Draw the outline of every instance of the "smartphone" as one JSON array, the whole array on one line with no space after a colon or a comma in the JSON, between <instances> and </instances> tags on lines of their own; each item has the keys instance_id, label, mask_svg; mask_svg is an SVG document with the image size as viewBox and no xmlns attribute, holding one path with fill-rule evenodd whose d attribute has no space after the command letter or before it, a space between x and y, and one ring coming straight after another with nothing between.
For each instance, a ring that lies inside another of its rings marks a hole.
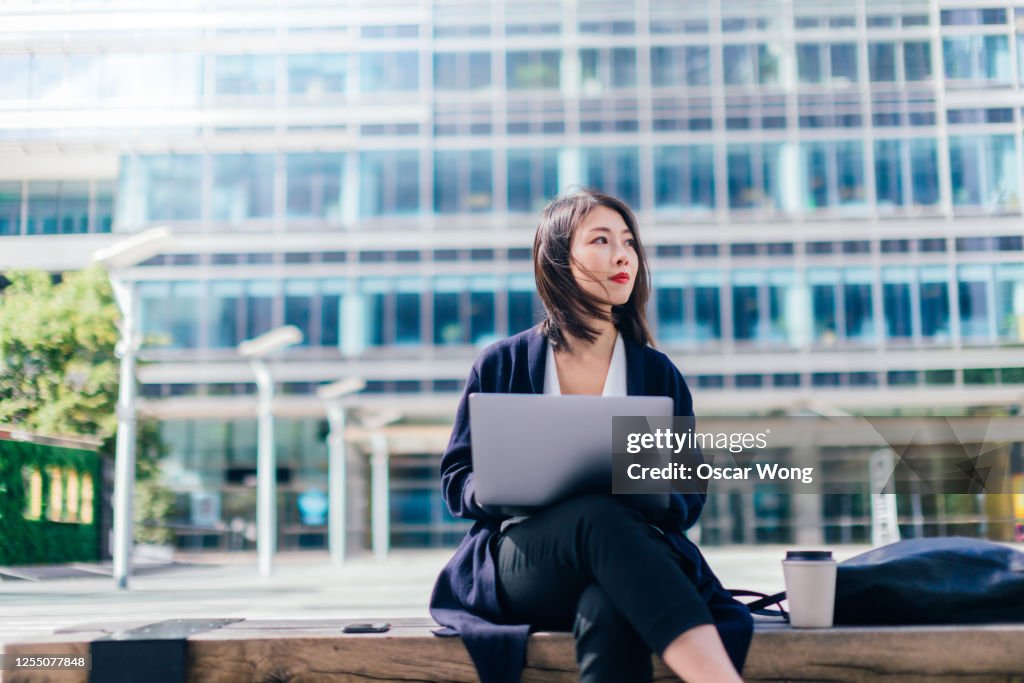
<instances>
[{"instance_id":1,"label":"smartphone","mask_svg":"<svg viewBox=\"0 0 1024 683\"><path fill-rule=\"evenodd\" d=\"M343 627L343 632L348 633L383 633L389 631L391 624L384 622L362 622L360 623L350 623Z\"/></svg>"}]
</instances>

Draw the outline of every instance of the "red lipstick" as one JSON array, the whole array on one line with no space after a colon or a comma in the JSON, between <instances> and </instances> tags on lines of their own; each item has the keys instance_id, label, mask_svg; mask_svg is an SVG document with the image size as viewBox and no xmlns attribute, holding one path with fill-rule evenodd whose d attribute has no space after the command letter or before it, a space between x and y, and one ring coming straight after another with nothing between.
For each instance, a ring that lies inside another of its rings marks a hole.
<instances>
[{"instance_id":1,"label":"red lipstick","mask_svg":"<svg viewBox=\"0 0 1024 683\"><path fill-rule=\"evenodd\" d=\"M629 274L625 272L621 272L609 279L620 284L624 284L628 282L630 278Z\"/></svg>"}]
</instances>

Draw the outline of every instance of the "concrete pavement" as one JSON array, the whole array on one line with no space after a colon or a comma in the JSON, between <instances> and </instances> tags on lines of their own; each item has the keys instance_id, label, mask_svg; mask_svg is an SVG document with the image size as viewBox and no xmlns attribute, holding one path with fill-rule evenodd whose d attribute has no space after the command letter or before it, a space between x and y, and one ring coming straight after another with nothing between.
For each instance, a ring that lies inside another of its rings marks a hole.
<instances>
[{"instance_id":1,"label":"concrete pavement","mask_svg":"<svg viewBox=\"0 0 1024 683\"><path fill-rule=\"evenodd\" d=\"M150 566L132 579L130 590L116 590L112 578L84 572L79 578L0 581L0 643L46 634L63 627L94 622L145 624L171 619L223 618L274 619L339 619L425 617L433 581L452 550L396 550L383 562L368 554L353 556L343 567L332 567L325 552L280 553L276 558L274 575L267 580L257 574L255 554L176 554L177 564L160 567ZM706 558L726 587L773 592L784 589L780 561L786 552L783 546L704 548ZM866 551L867 546L833 546L838 560Z\"/></svg>"}]
</instances>

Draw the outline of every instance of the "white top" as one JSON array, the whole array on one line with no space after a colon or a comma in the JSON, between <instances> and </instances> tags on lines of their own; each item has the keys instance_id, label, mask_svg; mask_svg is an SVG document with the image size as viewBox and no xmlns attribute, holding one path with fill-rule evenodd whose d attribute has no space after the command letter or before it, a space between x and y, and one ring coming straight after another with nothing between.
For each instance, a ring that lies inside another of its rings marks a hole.
<instances>
[{"instance_id":1,"label":"white top","mask_svg":"<svg viewBox=\"0 0 1024 683\"><path fill-rule=\"evenodd\" d=\"M627 373L625 349L621 334L617 334L609 367L601 396L627 396ZM545 374L543 395L561 395L553 346L548 342L545 364ZM501 530L503 531L509 526L524 520L527 516L516 516L502 521Z\"/></svg>"},{"instance_id":2,"label":"white top","mask_svg":"<svg viewBox=\"0 0 1024 683\"><path fill-rule=\"evenodd\" d=\"M617 333L610 364L601 396L627 396L627 374L625 350L621 335ZM544 387L543 394L548 395L561 395L553 346L549 343L547 347Z\"/></svg>"}]
</instances>

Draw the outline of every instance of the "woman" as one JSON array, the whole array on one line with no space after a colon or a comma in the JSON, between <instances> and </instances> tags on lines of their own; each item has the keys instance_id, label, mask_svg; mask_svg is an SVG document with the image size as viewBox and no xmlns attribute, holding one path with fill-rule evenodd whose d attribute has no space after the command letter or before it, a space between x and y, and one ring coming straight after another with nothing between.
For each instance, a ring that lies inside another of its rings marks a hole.
<instances>
[{"instance_id":1,"label":"woman","mask_svg":"<svg viewBox=\"0 0 1024 683\"><path fill-rule=\"evenodd\" d=\"M461 635L484 683L519 681L529 629L574 631L581 681L631 683L651 680L651 651L685 681L738 681L752 632L752 621L747 609L724 590L684 531L695 523L704 502L704 495L672 493L669 512L654 525L609 495L586 495L567 500L524 518L510 518L475 501L467 395L478 392L671 396L678 416L693 416L692 400L684 379L669 358L652 348L644 313L650 289L647 265L632 212L623 202L589 189L557 197L545 208L533 243L534 268L538 291L547 312L541 325L490 346L475 361L457 410L451 440L441 462L443 496L453 516L476 520L436 583L430 613L443 626L438 635Z\"/></svg>"}]
</instances>

